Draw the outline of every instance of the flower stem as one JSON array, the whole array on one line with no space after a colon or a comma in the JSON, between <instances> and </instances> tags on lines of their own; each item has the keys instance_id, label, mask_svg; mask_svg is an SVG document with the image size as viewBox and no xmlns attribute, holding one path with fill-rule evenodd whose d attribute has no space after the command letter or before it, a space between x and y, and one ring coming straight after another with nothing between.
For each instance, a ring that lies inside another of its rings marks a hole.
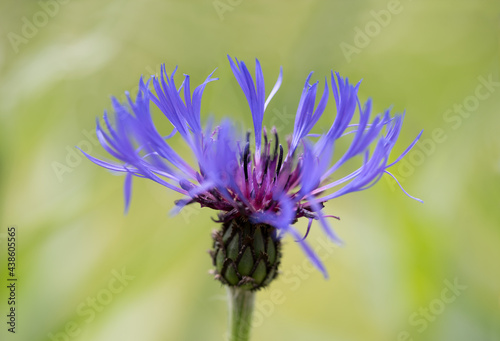
<instances>
[{"instance_id":1,"label":"flower stem","mask_svg":"<svg viewBox=\"0 0 500 341\"><path fill-rule=\"evenodd\" d=\"M231 287L227 286L229 310L229 327L230 341L247 341L250 339L251 323L253 310L254 306L255 292L235 287Z\"/></svg>"}]
</instances>

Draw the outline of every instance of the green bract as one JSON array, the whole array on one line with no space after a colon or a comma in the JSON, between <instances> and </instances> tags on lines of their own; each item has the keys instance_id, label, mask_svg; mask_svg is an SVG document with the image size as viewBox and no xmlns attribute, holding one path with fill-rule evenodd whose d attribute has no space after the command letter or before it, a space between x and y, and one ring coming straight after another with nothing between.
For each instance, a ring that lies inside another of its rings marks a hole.
<instances>
[{"instance_id":1,"label":"green bract","mask_svg":"<svg viewBox=\"0 0 500 341\"><path fill-rule=\"evenodd\" d=\"M257 290L266 286L277 276L277 270L280 262L281 254L280 250L281 246L280 240L276 237L276 229L270 225L264 224L253 224L243 217L239 217L224 223L220 231L214 231L213 236L213 249L210 253L215 267L215 278L221 281L224 285L239 287L243 289L253 290Z\"/></svg>"}]
</instances>

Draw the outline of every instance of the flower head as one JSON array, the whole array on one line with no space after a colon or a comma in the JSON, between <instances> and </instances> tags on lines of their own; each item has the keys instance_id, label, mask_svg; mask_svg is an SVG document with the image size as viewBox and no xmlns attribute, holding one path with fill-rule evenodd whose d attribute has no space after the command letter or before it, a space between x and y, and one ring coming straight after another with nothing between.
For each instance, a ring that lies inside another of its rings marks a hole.
<instances>
[{"instance_id":1,"label":"flower head","mask_svg":"<svg viewBox=\"0 0 500 341\"><path fill-rule=\"evenodd\" d=\"M101 144L118 162L103 161L87 154L88 158L99 166L125 174L124 194L126 211L130 204L132 177L147 178L183 195L176 203L175 212L194 202L218 211L218 219L225 224L236 220L245 224L269 226L276 230L267 233L277 240L288 234L298 241L312 263L326 275L325 267L293 224L301 217L309 219L308 232L313 220L317 220L325 233L335 242L341 242L331 227L323 210L324 203L339 196L370 188L385 174L391 175L388 169L400 160L414 145L420 137L421 132L404 153L390 163L389 157L401 130L404 114L391 115L389 110L372 118L372 104L370 98L362 105L358 97L359 82L355 86L335 72L325 80L324 89L318 101L319 82L310 85L312 73L308 75L298 104L293 133L285 139L285 148L281 143L275 127L268 130L263 125L264 111L282 83L282 69L273 88L266 97L263 72L257 59L254 77L244 62L229 57L230 67L248 102L253 120L253 133L241 134L231 120L226 119L214 126L210 120L203 128L200 115L202 95L207 84L215 80L211 73L203 83L191 91L190 77L186 74L182 85L177 87L174 80L175 70L170 76L163 65L160 74L145 83L141 78L135 102L127 93L128 103L121 103L113 98L114 125L104 113L105 130L97 120L97 135ZM325 111L331 90L336 106L336 112L325 114L334 117L331 127L322 134L310 134L313 128ZM197 161L196 167L190 164L169 145L168 139L178 133L189 146ZM173 126L172 132L167 136L159 132L153 123L150 108L151 102L160 109ZM335 176L337 170L356 156L362 160L358 168L342 178ZM336 150L337 141L352 133L352 141L346 151L341 153ZM253 254L251 266L256 266L249 273L256 271L259 255Z\"/></svg>"}]
</instances>

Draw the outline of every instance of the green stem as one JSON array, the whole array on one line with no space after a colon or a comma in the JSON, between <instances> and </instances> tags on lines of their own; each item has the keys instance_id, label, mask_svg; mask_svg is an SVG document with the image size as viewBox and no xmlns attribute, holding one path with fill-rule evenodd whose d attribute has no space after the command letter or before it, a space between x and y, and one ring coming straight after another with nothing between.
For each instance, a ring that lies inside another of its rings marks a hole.
<instances>
[{"instance_id":1,"label":"green stem","mask_svg":"<svg viewBox=\"0 0 500 341\"><path fill-rule=\"evenodd\" d=\"M231 287L227 286L229 310L229 325L230 341L248 341L250 338L252 316L254 305L255 293L249 290L245 290L240 288Z\"/></svg>"}]
</instances>

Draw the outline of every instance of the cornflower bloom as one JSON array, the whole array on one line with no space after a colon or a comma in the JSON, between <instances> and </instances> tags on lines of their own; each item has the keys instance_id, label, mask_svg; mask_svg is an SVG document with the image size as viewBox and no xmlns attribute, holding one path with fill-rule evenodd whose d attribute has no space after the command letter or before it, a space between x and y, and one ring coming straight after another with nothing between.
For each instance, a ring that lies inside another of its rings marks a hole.
<instances>
[{"instance_id":1,"label":"cornflower bloom","mask_svg":"<svg viewBox=\"0 0 500 341\"><path fill-rule=\"evenodd\" d=\"M340 196L370 188L385 174L392 176L388 169L402 159L420 138L422 131L402 154L390 162L389 157L401 131L404 114L391 115L389 110L372 117L372 102L369 98L362 106L358 96L359 83L354 85L335 72L325 79L324 90L317 102L318 82L311 84L312 71L307 77L299 100L293 132L286 140L284 148L274 127L268 131L263 125L264 112L282 84L282 68L274 86L266 98L263 72L257 59L254 78L244 62L228 57L231 69L248 102L253 120L253 133L241 133L233 121L225 119L215 126L211 119L203 128L200 115L202 95L207 84L215 80L211 73L203 83L191 91L190 76L186 75L181 86L177 87L174 80L176 69L169 76L163 64L160 74L145 82L141 78L135 102L127 93L128 103L121 103L113 97L114 125L105 112L103 118L107 131L97 122L97 135L103 148L119 162L104 161L85 154L93 162L112 171L125 173L124 197L126 211L130 205L132 177L147 178L181 194L182 198L176 202L174 212L194 203L216 210L222 229L213 233L214 247L211 252L215 277L234 291L239 288L240 299L249 293L267 285L277 276L281 253L281 239L288 234L299 244L311 262L326 276L326 269L306 240L313 220L317 220L325 234L336 243L342 243L331 227L327 218L338 218L323 213L324 203ZM325 111L331 90L336 106L332 126L323 134L312 134L311 131ZM176 133L181 136L193 152L198 165L191 165L167 142ZM152 120L151 103L160 109L173 126L173 130L167 137L157 130ZM338 169L357 156L362 160L358 168L343 177L336 176ZM302 235L293 225L301 217L309 220L306 235ZM336 150L337 142L348 135L351 142L343 153ZM233 305L243 304L236 299ZM353 123L354 115L360 118Z\"/></svg>"}]
</instances>

